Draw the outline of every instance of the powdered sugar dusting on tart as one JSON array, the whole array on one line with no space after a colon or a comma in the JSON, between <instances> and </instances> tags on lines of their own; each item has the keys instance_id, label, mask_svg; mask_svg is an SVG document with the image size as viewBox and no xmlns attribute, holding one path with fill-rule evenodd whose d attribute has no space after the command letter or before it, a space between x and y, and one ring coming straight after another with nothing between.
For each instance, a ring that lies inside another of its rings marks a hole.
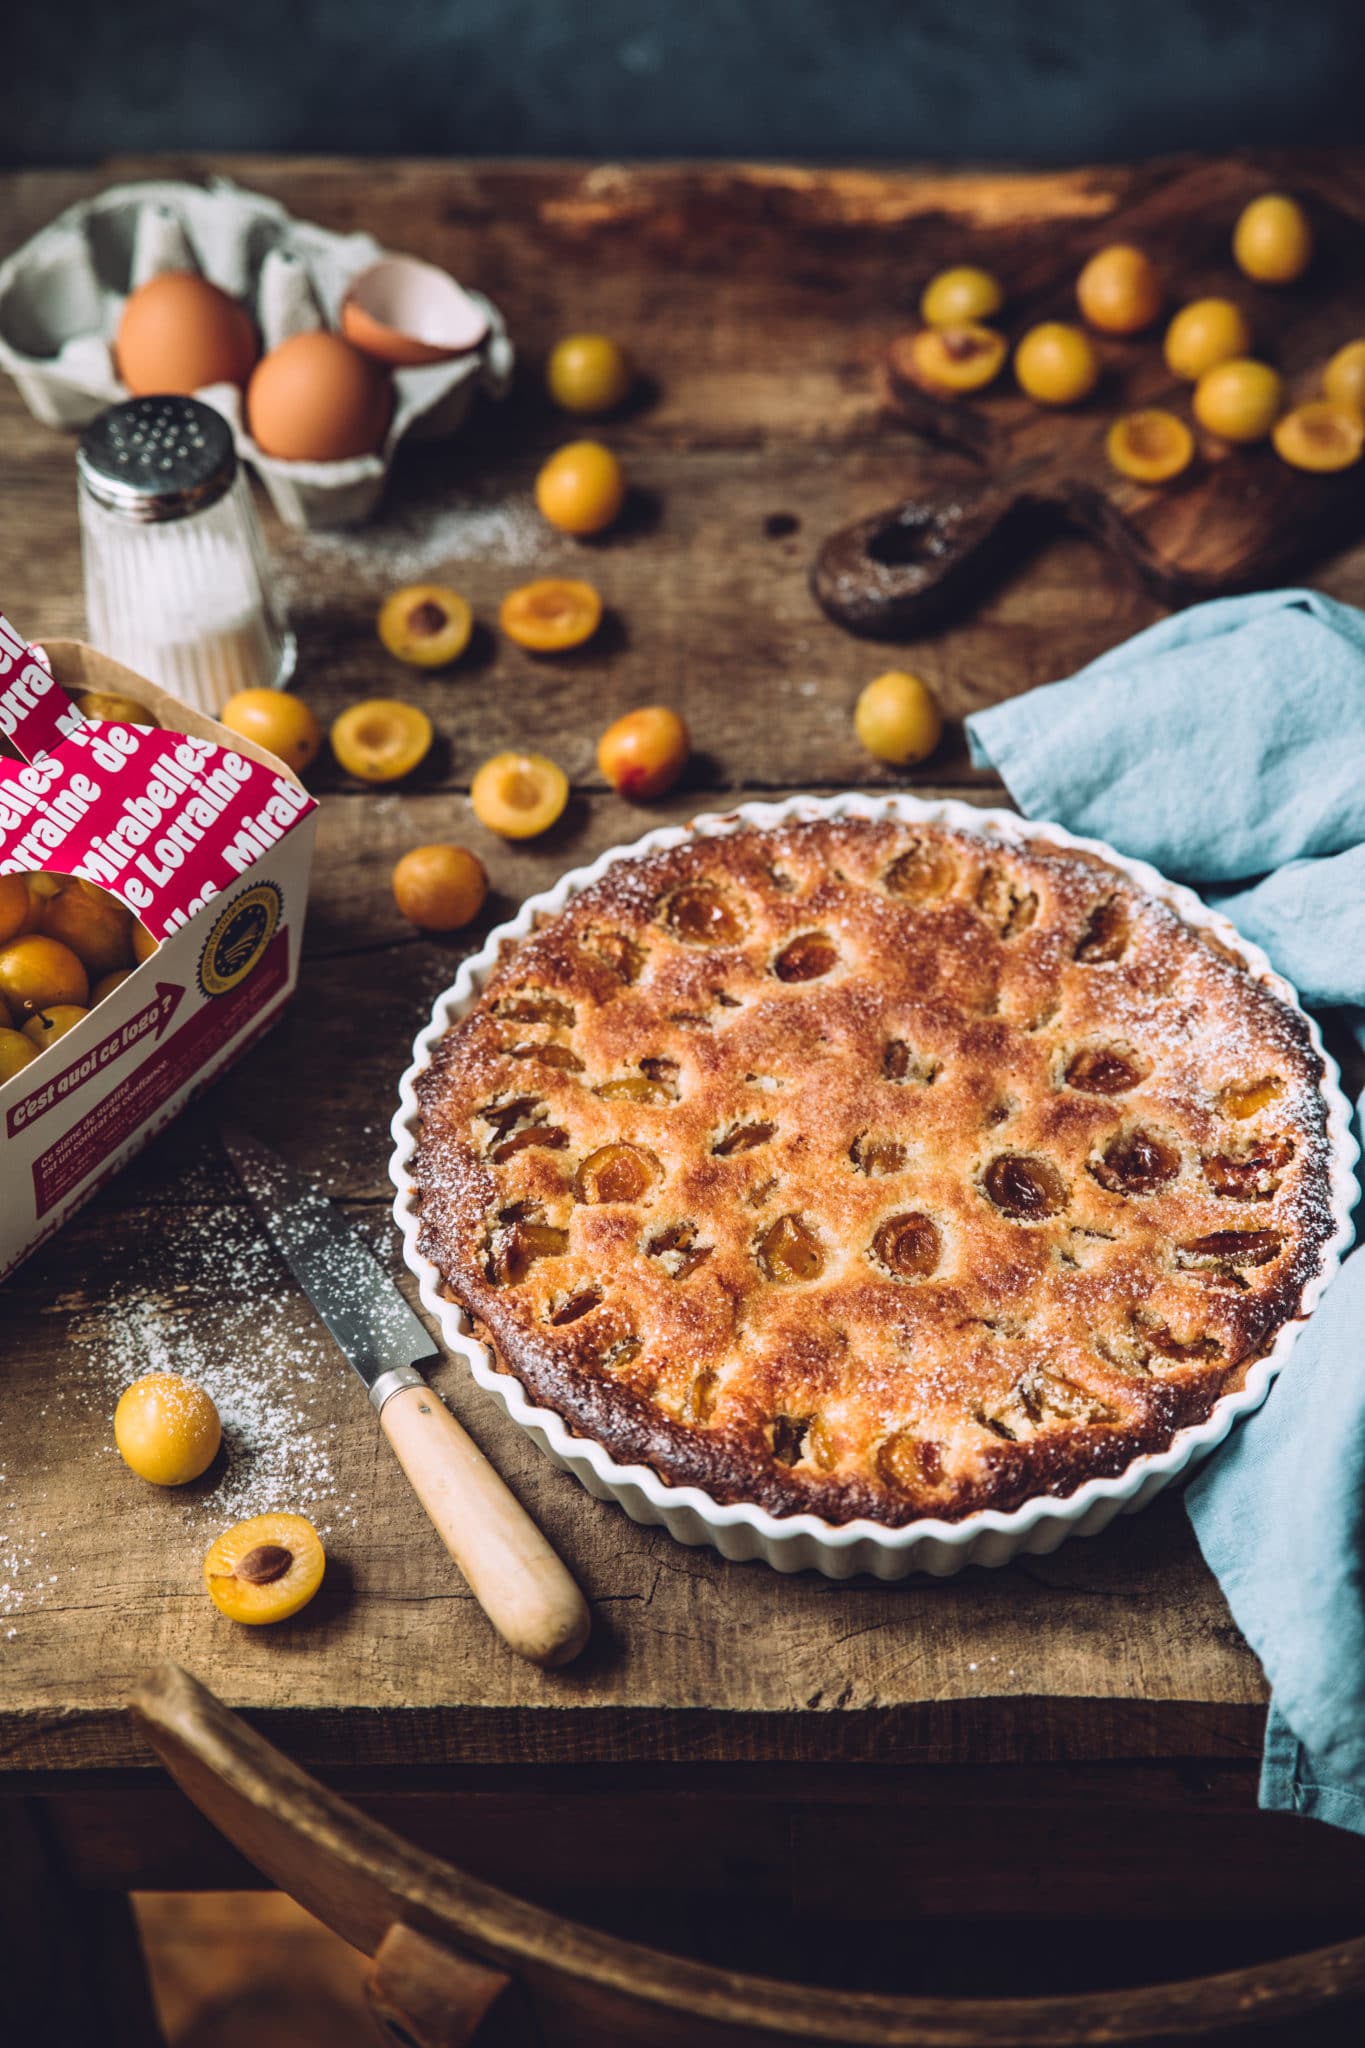
<instances>
[{"instance_id":1,"label":"powdered sugar dusting on tart","mask_svg":"<svg viewBox=\"0 0 1365 2048\"><path fill-rule=\"evenodd\" d=\"M1295 1312L1331 1229L1320 1068L1300 1018L1220 948L1095 855L918 824L846 819L713 836L616 864L502 961L472 1012L445 1036L418 1086L423 1121L413 1173L422 1201L422 1245L533 1397L612 1451L726 1499L840 1520L954 1518L1116 1472L1208 1411Z\"/></svg>"}]
</instances>

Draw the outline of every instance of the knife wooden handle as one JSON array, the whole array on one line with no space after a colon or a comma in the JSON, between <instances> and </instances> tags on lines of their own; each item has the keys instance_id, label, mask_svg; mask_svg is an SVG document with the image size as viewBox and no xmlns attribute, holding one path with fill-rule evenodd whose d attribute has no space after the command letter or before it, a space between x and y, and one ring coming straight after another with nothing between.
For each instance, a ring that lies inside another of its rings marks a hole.
<instances>
[{"instance_id":1,"label":"knife wooden handle","mask_svg":"<svg viewBox=\"0 0 1365 2048\"><path fill-rule=\"evenodd\" d=\"M538 1666L558 1666L573 1660L586 1645L591 1619L582 1593L544 1536L457 1420L428 1386L403 1388L384 1402L378 1420L418 1497L493 1626L515 1652Z\"/></svg>"}]
</instances>

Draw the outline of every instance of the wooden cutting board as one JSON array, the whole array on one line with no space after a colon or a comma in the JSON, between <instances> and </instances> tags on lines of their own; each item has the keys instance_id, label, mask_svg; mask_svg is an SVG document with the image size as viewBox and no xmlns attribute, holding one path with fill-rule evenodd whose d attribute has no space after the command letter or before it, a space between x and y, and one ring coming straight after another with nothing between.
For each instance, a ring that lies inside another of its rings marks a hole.
<instances>
[{"instance_id":1,"label":"wooden cutting board","mask_svg":"<svg viewBox=\"0 0 1365 2048\"><path fill-rule=\"evenodd\" d=\"M1229 296L1243 307L1252 325L1255 353L1282 370L1290 404L1319 395L1320 370L1340 345L1365 333L1365 227L1319 194L1303 194L1314 224L1316 252L1306 277L1286 288L1254 284L1235 267L1230 246L1234 223L1245 202L1268 189L1265 168L1228 161L1157 168L1128 204L1095 224L1063 223L1024 238L1009 228L924 239L924 278L948 263L978 263L999 275L1008 297L998 324L1012 343L1041 319L1079 320L1073 285L1094 250L1120 240L1138 244L1160 265L1169 283L1169 311L1147 334L1129 339L1096 336L1104 371L1093 397L1071 410L1039 407L1018 390L1008 365L993 387L968 399L936 399L901 374L893 345L884 371L890 419L971 459L967 471L949 484L907 448L907 499L839 530L822 544L811 573L814 593L831 618L860 635L893 638L915 633L980 595L997 568L1061 519L1087 529L1167 602L1178 604L1267 583L1351 538L1365 519L1365 462L1336 475L1310 475L1283 464L1268 442L1235 449L1198 429L1193 466L1175 483L1151 488L1116 475L1104 455L1104 435L1117 413L1162 405L1191 420L1192 387L1170 376L1160 348L1166 320L1179 305L1206 295Z\"/></svg>"}]
</instances>

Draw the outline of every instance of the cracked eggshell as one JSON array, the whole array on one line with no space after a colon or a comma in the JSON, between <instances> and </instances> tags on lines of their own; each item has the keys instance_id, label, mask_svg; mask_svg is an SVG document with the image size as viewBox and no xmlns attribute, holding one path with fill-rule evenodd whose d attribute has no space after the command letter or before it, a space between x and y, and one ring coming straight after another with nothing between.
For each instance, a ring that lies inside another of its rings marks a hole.
<instances>
[{"instance_id":1,"label":"cracked eggshell","mask_svg":"<svg viewBox=\"0 0 1365 2048\"><path fill-rule=\"evenodd\" d=\"M343 335L366 354L393 367L411 367L446 362L480 346L490 332L487 311L447 273L419 259L400 255L384 258L352 280L340 309Z\"/></svg>"},{"instance_id":2,"label":"cracked eggshell","mask_svg":"<svg viewBox=\"0 0 1365 2048\"><path fill-rule=\"evenodd\" d=\"M129 393L118 375L112 348L124 302L134 288L166 270L193 270L245 305L268 352L293 334L340 325L342 304L355 279L382 266L389 256L369 234L340 235L290 216L278 203L217 179L203 185L160 180L116 187L72 206L0 265L0 366L12 375L30 411L46 425L77 429ZM332 463L271 458L258 448L246 426L241 392L229 384L208 385L195 393L230 419L240 456L260 473L281 520L295 528L331 528L361 523L378 505L398 442L408 434L443 437L457 431L478 391L501 398L510 385L514 355L503 317L482 294L464 290L461 295L486 324L482 341L440 361L399 367L393 372L394 408L379 450Z\"/></svg>"}]
</instances>

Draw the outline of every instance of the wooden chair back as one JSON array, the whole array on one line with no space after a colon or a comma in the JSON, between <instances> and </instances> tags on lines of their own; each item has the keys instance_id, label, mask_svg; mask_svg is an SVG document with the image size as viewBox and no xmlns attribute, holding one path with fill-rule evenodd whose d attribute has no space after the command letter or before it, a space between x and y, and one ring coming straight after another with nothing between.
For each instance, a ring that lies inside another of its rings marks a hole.
<instances>
[{"instance_id":1,"label":"wooden chair back","mask_svg":"<svg viewBox=\"0 0 1365 2048\"><path fill-rule=\"evenodd\" d=\"M1365 2035L1365 1938L1205 1979L1111 1993L996 2000L849 1994L733 1973L620 1940L509 1895L408 1844L308 1777L181 1668L167 1664L141 1685L132 1707L168 1772L205 1816L272 1882L375 1961L368 1989L373 2012L397 2048L521 2048L918 2048L1138 2048L1138 2044L1358 2044Z\"/></svg>"}]
</instances>

